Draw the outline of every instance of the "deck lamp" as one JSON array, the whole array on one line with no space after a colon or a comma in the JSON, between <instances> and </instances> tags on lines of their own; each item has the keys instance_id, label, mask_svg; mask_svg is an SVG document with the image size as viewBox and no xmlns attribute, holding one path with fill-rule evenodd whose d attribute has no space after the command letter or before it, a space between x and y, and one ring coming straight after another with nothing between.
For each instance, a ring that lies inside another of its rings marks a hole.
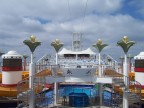
<instances>
[{"instance_id":1,"label":"deck lamp","mask_svg":"<svg viewBox=\"0 0 144 108\"><path fill-rule=\"evenodd\" d=\"M33 34L32 36L31 34L30 39L24 40L23 43L28 46L31 52L31 61L29 67L30 71L29 69L29 87L30 91L29 102L29 107L31 108L35 108L35 102L34 91L34 87L33 86L34 80L33 76L35 72L35 64L33 62L33 54L35 50L37 47L37 46L41 45L41 42L37 41L35 36Z\"/></svg>"},{"instance_id":2,"label":"deck lamp","mask_svg":"<svg viewBox=\"0 0 144 108\"><path fill-rule=\"evenodd\" d=\"M103 44L103 41L101 39L97 39L99 40L94 44L92 46L96 48L98 50L99 54L99 66L98 69L100 78L102 76L101 67L101 52L103 49L104 48L109 45L107 44ZM102 89L103 85L101 84L99 84L99 89L100 101L100 105L102 105Z\"/></svg>"},{"instance_id":3,"label":"deck lamp","mask_svg":"<svg viewBox=\"0 0 144 108\"><path fill-rule=\"evenodd\" d=\"M59 51L61 47L63 47L64 44L58 39L55 39L51 44L51 46L53 46L56 52L56 66L58 63L58 51ZM55 93L54 97L55 95L54 99L54 103L56 106L57 102L57 99L58 87L57 83L55 81L54 86L54 95Z\"/></svg>"},{"instance_id":4,"label":"deck lamp","mask_svg":"<svg viewBox=\"0 0 144 108\"><path fill-rule=\"evenodd\" d=\"M129 86L129 79L127 78L128 76L128 70L127 55L128 50L129 52L130 47L131 47L136 43L133 41L129 41L128 37L126 36L125 36L121 39L123 40L118 41L117 44L119 46L122 48L125 54L124 55L124 59L123 70L124 78L125 90L128 90ZM123 108L128 108L129 104L128 106L128 97L126 92L124 90L123 97Z\"/></svg>"},{"instance_id":5,"label":"deck lamp","mask_svg":"<svg viewBox=\"0 0 144 108\"><path fill-rule=\"evenodd\" d=\"M24 69L22 70L26 71L26 67L27 63L26 60L29 56L25 54L23 55L24 63Z\"/></svg>"}]
</instances>

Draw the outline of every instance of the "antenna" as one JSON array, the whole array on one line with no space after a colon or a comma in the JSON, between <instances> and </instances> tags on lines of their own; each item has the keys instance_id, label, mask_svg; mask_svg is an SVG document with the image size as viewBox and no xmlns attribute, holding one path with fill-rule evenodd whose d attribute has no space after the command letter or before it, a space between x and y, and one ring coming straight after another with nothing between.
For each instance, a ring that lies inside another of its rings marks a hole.
<instances>
[{"instance_id":1,"label":"antenna","mask_svg":"<svg viewBox=\"0 0 144 108\"><path fill-rule=\"evenodd\" d=\"M81 51L82 49L81 40L82 42L82 33L73 33L73 37L72 46L72 50L75 51Z\"/></svg>"}]
</instances>

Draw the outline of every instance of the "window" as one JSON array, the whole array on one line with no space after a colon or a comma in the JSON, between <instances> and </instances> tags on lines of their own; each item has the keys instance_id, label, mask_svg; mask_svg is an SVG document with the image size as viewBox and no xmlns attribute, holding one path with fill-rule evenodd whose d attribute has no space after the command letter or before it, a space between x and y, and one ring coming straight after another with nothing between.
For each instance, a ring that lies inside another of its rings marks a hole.
<instances>
[{"instance_id":1,"label":"window","mask_svg":"<svg viewBox=\"0 0 144 108\"><path fill-rule=\"evenodd\" d=\"M22 66L22 59L3 59L3 66L9 67L16 66Z\"/></svg>"},{"instance_id":2,"label":"window","mask_svg":"<svg viewBox=\"0 0 144 108\"><path fill-rule=\"evenodd\" d=\"M138 68L144 68L144 59L139 59L141 60L135 60L135 67Z\"/></svg>"}]
</instances>

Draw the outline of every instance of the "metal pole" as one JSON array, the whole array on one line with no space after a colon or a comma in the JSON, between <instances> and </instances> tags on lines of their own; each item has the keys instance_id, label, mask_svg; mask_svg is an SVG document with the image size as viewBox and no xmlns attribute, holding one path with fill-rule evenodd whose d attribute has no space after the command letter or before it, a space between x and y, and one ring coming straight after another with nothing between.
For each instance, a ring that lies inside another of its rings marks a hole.
<instances>
[{"instance_id":1,"label":"metal pole","mask_svg":"<svg viewBox=\"0 0 144 108\"><path fill-rule=\"evenodd\" d=\"M31 62L29 66L30 67L29 74L29 87L30 91L29 100L29 108L35 108L35 102L34 89L33 84L34 86L34 78L33 77L35 69L35 66L33 62L33 53L31 53Z\"/></svg>"},{"instance_id":2,"label":"metal pole","mask_svg":"<svg viewBox=\"0 0 144 108\"><path fill-rule=\"evenodd\" d=\"M56 53L56 66L58 63L58 53Z\"/></svg>"},{"instance_id":3,"label":"metal pole","mask_svg":"<svg viewBox=\"0 0 144 108\"><path fill-rule=\"evenodd\" d=\"M57 100L58 90L58 86L56 81L54 84L54 105L57 105Z\"/></svg>"},{"instance_id":4,"label":"metal pole","mask_svg":"<svg viewBox=\"0 0 144 108\"><path fill-rule=\"evenodd\" d=\"M102 104L102 84L100 82L99 86L99 90L100 102L100 107ZM101 56L99 51L99 77L103 76L102 75L101 68Z\"/></svg>"},{"instance_id":5,"label":"metal pole","mask_svg":"<svg viewBox=\"0 0 144 108\"><path fill-rule=\"evenodd\" d=\"M128 69L127 58L127 54L125 54L124 59L123 72L124 70L124 81L126 92L124 89L123 94L123 108L128 108L129 104L128 103L128 96L127 91L129 87L127 86L129 86L128 81L128 77L127 79L128 75Z\"/></svg>"},{"instance_id":6,"label":"metal pole","mask_svg":"<svg viewBox=\"0 0 144 108\"><path fill-rule=\"evenodd\" d=\"M101 56L99 52L99 76L101 77L102 76L101 69Z\"/></svg>"},{"instance_id":7,"label":"metal pole","mask_svg":"<svg viewBox=\"0 0 144 108\"><path fill-rule=\"evenodd\" d=\"M57 105L57 101L58 91L58 87L57 82L54 82L54 105ZM58 65L58 53L56 51L56 65ZM57 68L57 67L56 66L56 68Z\"/></svg>"}]
</instances>

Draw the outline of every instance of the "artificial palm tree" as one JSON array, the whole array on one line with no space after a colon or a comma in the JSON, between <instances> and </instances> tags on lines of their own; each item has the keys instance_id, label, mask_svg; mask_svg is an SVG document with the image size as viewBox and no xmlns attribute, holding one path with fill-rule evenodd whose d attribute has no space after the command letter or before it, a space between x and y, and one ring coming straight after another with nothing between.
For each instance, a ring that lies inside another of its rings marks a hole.
<instances>
[{"instance_id":1,"label":"artificial palm tree","mask_svg":"<svg viewBox=\"0 0 144 108\"><path fill-rule=\"evenodd\" d=\"M26 60L28 57L29 56L25 54L23 55L24 63L24 69L22 70L26 71L26 67L27 63Z\"/></svg>"},{"instance_id":2,"label":"artificial palm tree","mask_svg":"<svg viewBox=\"0 0 144 108\"><path fill-rule=\"evenodd\" d=\"M37 47L38 46L42 43L38 41L37 41L35 36L33 34L32 36L31 34L30 39L24 40L23 43L28 46L31 52L31 62L29 68L30 69L29 72L29 86L30 92L29 103L29 107L31 108L35 108L35 102L34 95L33 80L34 80L33 77L35 70L35 66L33 62L33 54L35 50Z\"/></svg>"},{"instance_id":3,"label":"artificial palm tree","mask_svg":"<svg viewBox=\"0 0 144 108\"><path fill-rule=\"evenodd\" d=\"M124 72L123 72L126 77L128 77L127 63L127 54L130 48L131 47L136 43L133 41L129 41L129 40L127 36L124 36L123 39L117 42L117 45L121 47L123 50L125 54L124 57L124 64L125 64L124 68Z\"/></svg>"},{"instance_id":4,"label":"artificial palm tree","mask_svg":"<svg viewBox=\"0 0 144 108\"><path fill-rule=\"evenodd\" d=\"M130 48L131 47L136 43L133 41L129 41L128 37L126 36L124 36L122 40L118 41L117 44L119 46L123 49L124 53L125 53L124 58L123 70L124 72L123 71L124 77L125 90L126 89L124 92L123 95L123 108L128 108L129 104L128 106L128 97L126 92L125 91L127 91L129 88L129 81L127 77L128 77L128 73L127 58L127 54Z\"/></svg>"},{"instance_id":5,"label":"artificial palm tree","mask_svg":"<svg viewBox=\"0 0 144 108\"><path fill-rule=\"evenodd\" d=\"M98 50L99 54L99 68L98 69L100 78L102 76L101 67L101 52L103 49L104 48L109 45L107 44L103 44L103 43L101 39L98 39L98 42L97 40L96 44L91 45L96 48ZM99 84L99 91L100 101L100 105L102 105L102 92L103 84Z\"/></svg>"},{"instance_id":6,"label":"artificial palm tree","mask_svg":"<svg viewBox=\"0 0 144 108\"><path fill-rule=\"evenodd\" d=\"M58 51L59 51L61 47L63 47L64 44L62 43L61 42L59 39L55 39L51 44L51 46L53 46L56 52L56 66L58 63ZM57 98L58 90L58 86L56 82L54 84L54 95L55 93L54 98L54 103L56 106L57 102Z\"/></svg>"}]
</instances>

